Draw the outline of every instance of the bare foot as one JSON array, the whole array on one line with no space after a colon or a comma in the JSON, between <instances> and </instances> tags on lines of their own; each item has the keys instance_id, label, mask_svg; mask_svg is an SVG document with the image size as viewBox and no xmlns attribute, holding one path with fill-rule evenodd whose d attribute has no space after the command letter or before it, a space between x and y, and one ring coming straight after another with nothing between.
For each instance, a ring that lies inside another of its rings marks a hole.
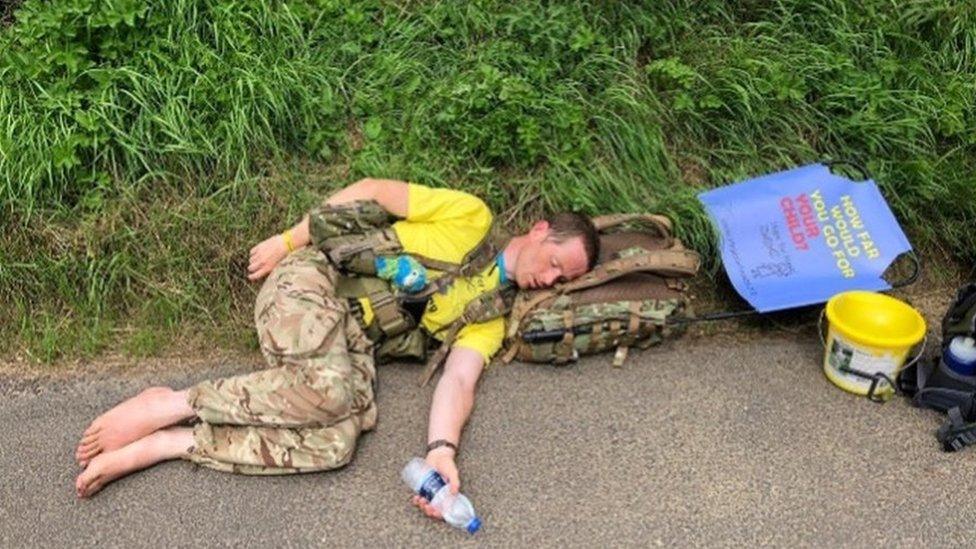
<instances>
[{"instance_id":1,"label":"bare foot","mask_svg":"<svg viewBox=\"0 0 976 549\"><path fill-rule=\"evenodd\" d=\"M94 420L83 434L76 450L75 458L82 467L87 466L89 461L101 453L119 449L152 433L157 430L177 423L193 416L193 412L186 400L186 391L177 392L167 387L152 387L114 407Z\"/></svg>"},{"instance_id":2,"label":"bare foot","mask_svg":"<svg viewBox=\"0 0 976 549\"><path fill-rule=\"evenodd\" d=\"M121 477L153 465L161 461L178 458L185 454L193 443L192 428L171 428L158 431L116 450L104 452L93 458L86 469L77 477L75 487L78 498L86 498L92 496L108 483Z\"/></svg>"}]
</instances>

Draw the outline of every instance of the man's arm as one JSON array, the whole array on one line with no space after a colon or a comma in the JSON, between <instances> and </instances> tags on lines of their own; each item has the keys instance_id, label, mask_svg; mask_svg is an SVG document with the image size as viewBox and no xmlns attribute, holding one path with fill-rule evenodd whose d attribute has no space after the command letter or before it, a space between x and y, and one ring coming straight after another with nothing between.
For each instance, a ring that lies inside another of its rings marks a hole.
<instances>
[{"instance_id":1,"label":"man's arm","mask_svg":"<svg viewBox=\"0 0 976 549\"><path fill-rule=\"evenodd\" d=\"M428 430L428 442L442 439L459 445L462 430L468 419L473 407L477 383L484 367L484 358L480 352L462 347L453 347L448 355L443 373L435 389L431 405ZM450 484L451 493L458 493L460 486L460 479L455 461L455 451L445 445L428 452L426 459ZM412 501L429 516L440 519L441 515L419 496L415 496Z\"/></svg>"},{"instance_id":2,"label":"man's arm","mask_svg":"<svg viewBox=\"0 0 976 549\"><path fill-rule=\"evenodd\" d=\"M329 197L326 202L334 205L360 200L373 200L393 215L403 218L407 216L408 204L408 183L395 180L365 178L340 190ZM253 247L250 251L250 259L248 269L248 278L253 281L263 278L288 254L288 247L283 233L271 237ZM299 223L289 230L293 248L297 249L308 245L311 241L309 229L309 216L305 215Z\"/></svg>"},{"instance_id":3,"label":"man's arm","mask_svg":"<svg viewBox=\"0 0 976 549\"><path fill-rule=\"evenodd\" d=\"M407 214L408 204L408 184L402 181L394 180L365 178L336 192L327 199L328 204L341 204L358 200L374 200L390 213L398 217L405 218Z\"/></svg>"}]
</instances>

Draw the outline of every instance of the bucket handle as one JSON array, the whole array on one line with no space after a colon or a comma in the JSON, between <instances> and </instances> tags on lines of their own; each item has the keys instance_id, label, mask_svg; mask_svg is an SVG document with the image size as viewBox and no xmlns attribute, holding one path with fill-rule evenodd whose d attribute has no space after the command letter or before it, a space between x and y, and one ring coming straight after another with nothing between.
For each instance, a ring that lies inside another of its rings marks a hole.
<instances>
[{"instance_id":1,"label":"bucket handle","mask_svg":"<svg viewBox=\"0 0 976 549\"><path fill-rule=\"evenodd\" d=\"M840 371L852 374L858 377L872 380L866 397L873 402L878 403L884 403L890 398L891 394L897 394L901 392L893 379L884 373L878 372L873 374L852 368L848 366L843 366ZM919 350L912 359L899 368L894 377L897 379L901 372L913 366L924 354L925 349L927 345L928 334L926 333L921 343ZM821 341L822 347L826 348L826 341L824 330L823 321L825 317L826 308L821 310L818 321L818 332ZM878 390L881 386L882 382L886 383L892 388L892 393L879 393Z\"/></svg>"}]
</instances>

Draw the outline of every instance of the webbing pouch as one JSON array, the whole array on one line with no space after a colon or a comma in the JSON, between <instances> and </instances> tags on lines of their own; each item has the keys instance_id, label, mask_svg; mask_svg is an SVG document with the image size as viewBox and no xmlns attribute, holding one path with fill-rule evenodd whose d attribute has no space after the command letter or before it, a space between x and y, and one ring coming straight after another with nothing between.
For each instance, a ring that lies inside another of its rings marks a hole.
<instances>
[{"instance_id":1,"label":"webbing pouch","mask_svg":"<svg viewBox=\"0 0 976 549\"><path fill-rule=\"evenodd\" d=\"M336 284L336 295L341 298L368 298L374 314L374 319L370 326L364 328L369 336L375 341L375 327L379 328L384 339L397 336L415 328L416 322L411 314L401 306L387 281L375 277L361 276L340 276Z\"/></svg>"},{"instance_id":2,"label":"webbing pouch","mask_svg":"<svg viewBox=\"0 0 976 549\"><path fill-rule=\"evenodd\" d=\"M383 339L377 349L377 358L380 363L386 363L397 360L425 361L428 355L429 337L420 327L393 337Z\"/></svg>"},{"instance_id":3,"label":"webbing pouch","mask_svg":"<svg viewBox=\"0 0 976 549\"><path fill-rule=\"evenodd\" d=\"M392 228L374 230L361 234L338 236L328 240L323 244L322 248L332 263L344 271L366 275L376 275L375 261L378 255L395 255L402 252L402 247Z\"/></svg>"},{"instance_id":4,"label":"webbing pouch","mask_svg":"<svg viewBox=\"0 0 976 549\"><path fill-rule=\"evenodd\" d=\"M332 263L342 270L367 275L375 275L375 259L377 255L396 255L403 250L391 225L397 219L373 200L365 200L339 204L323 203L309 212L309 229L313 244L327 255Z\"/></svg>"}]
</instances>

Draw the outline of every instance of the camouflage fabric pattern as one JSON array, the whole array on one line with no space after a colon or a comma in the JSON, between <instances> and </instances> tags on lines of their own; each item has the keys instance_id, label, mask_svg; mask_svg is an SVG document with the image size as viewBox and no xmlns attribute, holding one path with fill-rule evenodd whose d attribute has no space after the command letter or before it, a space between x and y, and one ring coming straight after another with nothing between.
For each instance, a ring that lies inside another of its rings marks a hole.
<instances>
[{"instance_id":1,"label":"camouflage fabric pattern","mask_svg":"<svg viewBox=\"0 0 976 549\"><path fill-rule=\"evenodd\" d=\"M313 243L319 244L333 238L349 235L359 235L392 224L395 218L373 200L363 200L334 205L323 202L309 212L310 224L310 233Z\"/></svg>"},{"instance_id":2,"label":"camouflage fabric pattern","mask_svg":"<svg viewBox=\"0 0 976 549\"><path fill-rule=\"evenodd\" d=\"M335 205L324 202L309 212L310 237L314 246L326 253L333 263L346 272L376 276L375 259L380 255L398 255L403 249L392 227L395 218L373 200L357 201Z\"/></svg>"},{"instance_id":3,"label":"camouflage fabric pattern","mask_svg":"<svg viewBox=\"0 0 976 549\"><path fill-rule=\"evenodd\" d=\"M572 295L562 295L548 306L539 308L527 316L522 333L546 331L565 331L571 326L575 334L562 340L531 342L519 341L517 355L520 360L532 362L551 362L557 364L567 364L579 356L615 350L620 345L638 344L642 348L657 344L673 333L674 329L665 325L668 318L684 310L685 301L679 298L667 299L628 300L585 304L575 304ZM635 312L638 320L636 331L630 331L631 319Z\"/></svg>"},{"instance_id":4,"label":"camouflage fabric pattern","mask_svg":"<svg viewBox=\"0 0 976 549\"><path fill-rule=\"evenodd\" d=\"M359 434L374 427L376 420L373 383L376 376L371 343L348 312L348 302L333 295L338 273L321 252L308 246L289 255L272 272L260 290L255 307L255 321L261 348L270 368L250 373L201 383L190 389L188 400L201 421L194 428L195 446L187 459L220 470L251 474L278 474L332 469L344 465L351 459Z\"/></svg>"},{"instance_id":5,"label":"camouflage fabric pattern","mask_svg":"<svg viewBox=\"0 0 976 549\"><path fill-rule=\"evenodd\" d=\"M329 427L315 427L291 429L198 423L194 428L195 447L188 459L200 465L224 472L253 475L279 475L329 470L344 466L352 459L357 438L362 431L363 418L352 416Z\"/></svg>"}]
</instances>

